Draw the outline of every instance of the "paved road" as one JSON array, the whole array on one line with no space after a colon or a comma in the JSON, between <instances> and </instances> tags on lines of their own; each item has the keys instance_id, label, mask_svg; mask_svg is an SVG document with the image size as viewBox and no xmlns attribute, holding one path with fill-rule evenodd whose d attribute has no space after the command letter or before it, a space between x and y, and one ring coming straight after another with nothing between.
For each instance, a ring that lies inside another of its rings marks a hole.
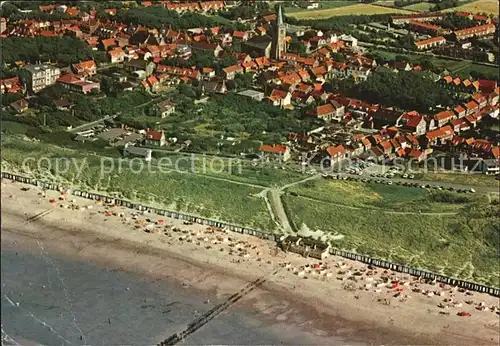
<instances>
[{"instance_id":1,"label":"paved road","mask_svg":"<svg viewBox=\"0 0 500 346\"><path fill-rule=\"evenodd\" d=\"M487 187L483 186L469 185L463 184L449 183L437 181L430 181L411 179L398 178L396 177L392 178L374 177L366 176L362 175L362 176L342 172L333 174L338 176L345 177L361 179L367 179L371 182L377 181L381 181L385 183L391 181L394 183L400 182L398 183L415 183L420 186L425 185L436 186L440 186L445 189L450 188L466 190L470 190L472 187L476 192L487 193L499 193L499 188L498 183L495 184L496 186Z\"/></svg>"},{"instance_id":2,"label":"paved road","mask_svg":"<svg viewBox=\"0 0 500 346\"><path fill-rule=\"evenodd\" d=\"M117 117L118 115L116 114L114 115L106 116L106 117L78 126L68 130L68 132L73 133L74 133L88 129L109 119L113 119Z\"/></svg>"},{"instance_id":3,"label":"paved road","mask_svg":"<svg viewBox=\"0 0 500 346\"><path fill-rule=\"evenodd\" d=\"M286 233L292 233L293 231L288 218L281 199L281 191L278 189L270 189L270 197L271 195L270 201L272 205L272 210L276 219L278 220L281 226L282 230Z\"/></svg>"}]
</instances>

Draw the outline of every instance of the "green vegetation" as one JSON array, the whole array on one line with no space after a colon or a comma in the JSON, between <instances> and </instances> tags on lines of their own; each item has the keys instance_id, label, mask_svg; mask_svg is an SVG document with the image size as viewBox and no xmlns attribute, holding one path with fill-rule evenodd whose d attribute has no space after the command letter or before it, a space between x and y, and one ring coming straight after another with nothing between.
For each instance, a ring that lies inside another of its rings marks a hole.
<instances>
[{"instance_id":1,"label":"green vegetation","mask_svg":"<svg viewBox=\"0 0 500 346\"><path fill-rule=\"evenodd\" d=\"M422 12L428 12L433 5L431 3L427 2L417 2L410 5L405 5L403 8L407 10Z\"/></svg>"},{"instance_id":2,"label":"green vegetation","mask_svg":"<svg viewBox=\"0 0 500 346\"><path fill-rule=\"evenodd\" d=\"M331 243L337 247L441 273L455 277L498 286L497 249L500 244L496 215L498 200L490 204L485 195L462 195L445 191L433 191L346 181L312 180L291 187L283 197L287 213L295 227L300 227L304 224L312 230L319 230L337 236ZM55 180L88 190L140 201L150 204L275 232L276 228L269 215L264 201L256 196L267 186L278 186L304 178L300 174L269 168L243 165L241 171L218 171L210 167L207 172L201 172L200 160L195 164L196 174L169 171L167 166L149 166L138 160L131 164L129 160L121 164L121 170L101 174L102 156L90 155L84 150L65 149L48 144L21 140L16 137L3 136L2 169L10 171L19 171L24 157L49 157L53 163L58 159L61 167L71 167L55 176L56 171L39 170L31 173L35 177ZM82 174L77 177L75 164L85 163ZM118 168L116 161L106 158L104 167L108 168L113 161ZM73 160L70 166L60 163L70 156ZM170 154L172 161L178 158L177 154ZM181 168L191 167L187 160ZM139 173L139 168L144 164L146 168Z\"/></svg>"},{"instance_id":3,"label":"green vegetation","mask_svg":"<svg viewBox=\"0 0 500 346\"><path fill-rule=\"evenodd\" d=\"M5 63L10 64L16 61L35 63L39 61L51 61L56 63L60 66L66 66L71 63L77 62L83 60L94 59L99 63L105 61L103 55L91 50L89 46L82 40L75 37L66 36L62 37L48 37L38 36L36 37L12 37L2 38L2 58Z\"/></svg>"},{"instance_id":4,"label":"green vegetation","mask_svg":"<svg viewBox=\"0 0 500 346\"><path fill-rule=\"evenodd\" d=\"M269 3L266 1L255 1L253 2L244 2L243 5L237 6L230 9L224 12L221 12L220 15L225 18L232 20L232 21L240 19L250 19L257 15L268 13L270 10Z\"/></svg>"},{"instance_id":5,"label":"green vegetation","mask_svg":"<svg viewBox=\"0 0 500 346\"><path fill-rule=\"evenodd\" d=\"M25 157L47 157L51 159L52 170L31 172L32 176L47 179L52 176L52 180L65 182L82 189L108 194L176 210L270 231L274 230L274 225L271 220L264 201L258 197L253 196L263 190L257 187L252 187L218 179L211 179L205 175L190 174L163 170L161 172L155 167L140 169L142 166L140 162L131 165L124 163L119 171L117 160L112 173L101 173L101 167L107 168L112 167L110 162L102 157L89 155L81 152L38 143L24 142L18 140L6 139L3 145L2 156L2 168L10 170L19 169ZM65 157L72 157L71 164L67 170L63 170ZM56 178L54 169L57 158L61 168ZM82 174L78 176L75 164L83 167ZM35 169L34 162L30 162L30 169ZM44 162L42 167L47 167L48 163Z\"/></svg>"},{"instance_id":6,"label":"green vegetation","mask_svg":"<svg viewBox=\"0 0 500 346\"><path fill-rule=\"evenodd\" d=\"M432 6L430 10L433 12L441 11L445 9L457 7L459 3L459 1L457 0L445 0L438 2L433 6Z\"/></svg>"},{"instance_id":7,"label":"green vegetation","mask_svg":"<svg viewBox=\"0 0 500 346\"><path fill-rule=\"evenodd\" d=\"M488 202L486 196L482 195L465 195L444 191L431 190L431 191L415 188L411 188L395 185L391 186L379 184L344 181L336 181L320 180L311 185L310 181L300 185L296 185L287 190L290 194L294 194L318 201L368 210L379 209L381 213L390 212L420 212L425 213L448 212L453 212L457 211L465 205L474 202Z\"/></svg>"},{"instance_id":8,"label":"green vegetation","mask_svg":"<svg viewBox=\"0 0 500 346\"><path fill-rule=\"evenodd\" d=\"M474 1L466 3L455 8L451 8L444 11L465 11L475 13L485 13L489 15L498 16L499 14L499 10L498 1L494 0L477 0L479 1Z\"/></svg>"},{"instance_id":9,"label":"green vegetation","mask_svg":"<svg viewBox=\"0 0 500 346\"><path fill-rule=\"evenodd\" d=\"M387 106L395 106L404 109L412 109L424 112L428 111L438 104L445 105L452 105L453 101L446 91L440 89L433 80L420 73L412 71L402 71L396 74L391 71L383 71L372 75L363 83L355 84L344 86L345 91L349 94L357 98L363 99L374 104L381 104Z\"/></svg>"},{"instance_id":10,"label":"green vegetation","mask_svg":"<svg viewBox=\"0 0 500 346\"><path fill-rule=\"evenodd\" d=\"M438 57L432 57L424 55L393 52L377 48L372 50L371 49L371 54L376 60L378 62L384 63L389 61L398 60L406 61L415 65L421 65L426 69L434 72L439 73L445 70L454 75L465 78L484 79L498 79L498 68L491 66L479 64L464 60L455 60Z\"/></svg>"},{"instance_id":11,"label":"green vegetation","mask_svg":"<svg viewBox=\"0 0 500 346\"><path fill-rule=\"evenodd\" d=\"M426 173L416 173L414 178L427 181L438 181L447 183L451 183L469 185L491 187L499 186L500 181L495 180L495 176L491 175L477 174L471 174L449 173L436 173L430 172Z\"/></svg>"},{"instance_id":12,"label":"green vegetation","mask_svg":"<svg viewBox=\"0 0 500 346\"><path fill-rule=\"evenodd\" d=\"M44 89L38 94L37 98L32 100L38 105L38 110L32 114L21 117L16 116L12 111L8 110L2 113L2 121L9 121L22 123L32 127L37 127L42 126L45 122L52 132L65 131L67 126L76 126L86 122L97 120L109 115L120 113L124 116L137 116L143 113L144 110L142 106L147 104L152 101L152 96L142 91L132 91L110 92L108 96L103 95L91 96L68 92L68 91L59 85L54 85ZM65 99L75 106L70 110L58 110L52 101L60 99Z\"/></svg>"},{"instance_id":13,"label":"green vegetation","mask_svg":"<svg viewBox=\"0 0 500 346\"><path fill-rule=\"evenodd\" d=\"M153 28L163 28L170 27L173 29L185 29L201 27L206 27L208 28L219 25L228 25L237 29L244 29L248 27L242 23L234 22L229 22L224 19L219 20L218 16L208 16L197 13L185 13L181 15L174 11L167 10L164 6L152 6L150 7L141 7L131 8L125 11L118 11L116 16L112 18L127 24L144 25Z\"/></svg>"},{"instance_id":14,"label":"green vegetation","mask_svg":"<svg viewBox=\"0 0 500 346\"><path fill-rule=\"evenodd\" d=\"M356 3L355 1L321 1L320 4L319 10L324 9L332 9L347 6L352 5ZM283 13L286 14L290 14L300 12L312 11L305 8L299 7L284 7L283 9Z\"/></svg>"},{"instance_id":15,"label":"green vegetation","mask_svg":"<svg viewBox=\"0 0 500 346\"><path fill-rule=\"evenodd\" d=\"M411 12L405 10L374 5L368 4L361 4L357 4L340 7L324 9L314 10L305 10L301 12L294 12L289 15L289 17L293 17L297 19L325 19L334 16L370 15L397 14L407 14Z\"/></svg>"},{"instance_id":16,"label":"green vegetation","mask_svg":"<svg viewBox=\"0 0 500 346\"><path fill-rule=\"evenodd\" d=\"M454 201L452 208L456 208L457 215L440 214L426 215L415 213L396 213L389 209L391 195L384 194L368 195L369 190L363 191L354 189L354 193L360 193L362 200L376 200L379 195L389 199L382 202L387 208L376 210L366 207L358 208L300 196L288 195L284 197L288 212L293 218L293 222L298 225L304 224L312 230L319 230L335 235L337 240L332 240L332 245L336 247L440 273L450 276L487 284L498 287L498 249L500 232L496 218L497 206L488 204L482 201L463 203L452 198L447 193L432 195L429 203L438 204L446 202L436 202L435 199ZM401 200L395 204L414 203L409 195L401 194ZM331 199L334 192L328 192ZM350 202L359 203L351 198Z\"/></svg>"},{"instance_id":17,"label":"green vegetation","mask_svg":"<svg viewBox=\"0 0 500 346\"><path fill-rule=\"evenodd\" d=\"M289 132L299 132L308 131L318 126L321 122L311 118L301 118L298 111L286 111L273 106L265 102L256 101L236 94L220 95L213 96L208 102L195 105L191 97L197 92L190 87L186 85L179 90L180 94L173 96L176 103L176 113L160 121L159 127L165 130L167 137L176 137L184 140L188 139L192 141L191 151L217 152L224 150L224 146L231 148L233 144L221 140L221 138L233 137L238 140L271 143L279 143L286 139ZM231 150L234 155L243 152L253 152L236 147ZM125 122L130 118L121 117ZM154 122L159 119L153 118Z\"/></svg>"}]
</instances>

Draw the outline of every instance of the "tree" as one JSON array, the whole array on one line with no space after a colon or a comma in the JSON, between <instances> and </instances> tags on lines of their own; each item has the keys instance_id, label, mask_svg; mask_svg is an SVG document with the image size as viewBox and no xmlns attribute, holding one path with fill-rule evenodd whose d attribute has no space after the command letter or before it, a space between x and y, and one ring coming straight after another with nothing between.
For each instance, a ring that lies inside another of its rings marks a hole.
<instances>
[{"instance_id":1,"label":"tree","mask_svg":"<svg viewBox=\"0 0 500 346\"><path fill-rule=\"evenodd\" d=\"M346 60L346 56L344 54L340 53L335 53L332 55L332 59L335 61L340 62L344 62Z\"/></svg>"},{"instance_id":2,"label":"tree","mask_svg":"<svg viewBox=\"0 0 500 346\"><path fill-rule=\"evenodd\" d=\"M3 58L6 63L12 63L20 60L33 63L40 61L54 61L62 66L66 66L71 63L81 60L86 60L93 59L94 53L83 41L74 37L67 36L59 37L48 37L38 36L36 37L11 37L3 38L2 52Z\"/></svg>"},{"instance_id":3,"label":"tree","mask_svg":"<svg viewBox=\"0 0 500 346\"><path fill-rule=\"evenodd\" d=\"M292 41L289 46L289 51L294 53L298 53L299 55L304 56L306 55L307 48L306 48L305 44L299 41Z\"/></svg>"},{"instance_id":4,"label":"tree","mask_svg":"<svg viewBox=\"0 0 500 346\"><path fill-rule=\"evenodd\" d=\"M374 104L378 103L387 106L395 106L402 109L415 110L423 112L427 112L437 105L449 106L453 104L452 98L442 89L430 79L419 73L414 71L403 71L396 73L388 72L379 72L369 77L366 82L352 85L347 87L346 94L365 100Z\"/></svg>"}]
</instances>

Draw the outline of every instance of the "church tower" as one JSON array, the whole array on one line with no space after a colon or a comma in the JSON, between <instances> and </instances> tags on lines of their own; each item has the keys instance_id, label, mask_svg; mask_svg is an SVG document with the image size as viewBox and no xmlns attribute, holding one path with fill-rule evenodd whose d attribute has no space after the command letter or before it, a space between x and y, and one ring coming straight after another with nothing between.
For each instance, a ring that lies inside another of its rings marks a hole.
<instances>
[{"instance_id":1,"label":"church tower","mask_svg":"<svg viewBox=\"0 0 500 346\"><path fill-rule=\"evenodd\" d=\"M286 27L283 21L281 5L279 5L278 15L274 25L272 37L272 44L271 57L276 60L280 59L282 53L286 52L286 40L285 42L286 34Z\"/></svg>"}]
</instances>

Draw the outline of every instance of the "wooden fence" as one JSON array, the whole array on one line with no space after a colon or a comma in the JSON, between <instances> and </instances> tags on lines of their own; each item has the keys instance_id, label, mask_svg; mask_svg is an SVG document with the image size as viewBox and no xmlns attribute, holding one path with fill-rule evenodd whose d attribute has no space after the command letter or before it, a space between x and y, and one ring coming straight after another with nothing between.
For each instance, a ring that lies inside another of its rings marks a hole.
<instances>
[{"instance_id":1,"label":"wooden fence","mask_svg":"<svg viewBox=\"0 0 500 346\"><path fill-rule=\"evenodd\" d=\"M271 240L277 242L281 241L281 235L273 234L266 232L223 222L169 210L155 208L137 203L104 195L77 190L69 190L72 195L89 199L102 201L141 211L145 211L159 215L205 225L218 227L227 230L244 234L252 235L261 238ZM334 248L330 248L330 254L361 262L383 268L424 278L467 289L471 291L483 292L500 298L500 289L449 277L391 262ZM51 190L61 191L64 187L58 184L25 177L5 172L1 172L1 177Z\"/></svg>"}]
</instances>

